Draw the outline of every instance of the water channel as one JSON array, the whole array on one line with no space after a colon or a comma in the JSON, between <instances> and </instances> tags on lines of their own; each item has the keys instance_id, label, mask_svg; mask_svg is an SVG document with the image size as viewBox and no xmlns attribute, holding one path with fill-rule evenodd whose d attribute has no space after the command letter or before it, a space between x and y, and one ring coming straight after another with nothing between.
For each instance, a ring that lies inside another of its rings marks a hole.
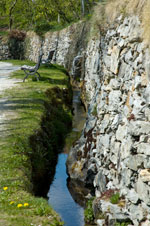
<instances>
[{"instance_id":1,"label":"water channel","mask_svg":"<svg viewBox=\"0 0 150 226\"><path fill-rule=\"evenodd\" d=\"M50 189L48 193L49 203L53 208L61 217L64 222L65 222L65 226L84 226L84 211L83 207L78 204L73 198L70 193L67 184L68 186L68 176L66 172L66 167L67 153L62 152L64 153L59 154L58 159L58 163L57 163L55 176L53 182L50 187ZM85 112L80 100L80 91L78 90L74 90L73 93L73 107L74 111L73 124L73 133L77 133L81 131L83 127L85 120Z\"/></svg>"}]
</instances>

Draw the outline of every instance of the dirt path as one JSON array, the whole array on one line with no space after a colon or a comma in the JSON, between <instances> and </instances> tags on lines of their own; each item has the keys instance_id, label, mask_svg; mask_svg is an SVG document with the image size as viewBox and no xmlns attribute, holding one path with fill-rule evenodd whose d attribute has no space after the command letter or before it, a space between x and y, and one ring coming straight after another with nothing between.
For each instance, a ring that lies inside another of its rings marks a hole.
<instances>
[{"instance_id":1,"label":"dirt path","mask_svg":"<svg viewBox=\"0 0 150 226\"><path fill-rule=\"evenodd\" d=\"M1 96L4 92L6 90L18 85L18 84L23 81L19 80L10 78L10 76L11 72L15 71L21 68L18 66L14 66L10 63L0 62L0 94ZM0 138L5 133L6 136L7 131L5 127L6 127L7 122L15 117L14 113L11 109L11 106L14 104L11 102L6 98L2 97L1 99L0 97Z\"/></svg>"}]
</instances>

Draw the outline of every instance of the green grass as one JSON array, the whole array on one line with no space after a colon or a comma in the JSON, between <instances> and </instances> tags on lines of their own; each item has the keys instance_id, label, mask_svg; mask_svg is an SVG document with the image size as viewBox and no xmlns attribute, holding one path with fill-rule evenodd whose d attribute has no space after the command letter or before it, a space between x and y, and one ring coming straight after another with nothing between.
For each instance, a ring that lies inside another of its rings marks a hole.
<instances>
[{"instance_id":1,"label":"green grass","mask_svg":"<svg viewBox=\"0 0 150 226\"><path fill-rule=\"evenodd\" d=\"M6 30L0 30L0 36L8 36L8 33L10 33Z\"/></svg>"},{"instance_id":2,"label":"green grass","mask_svg":"<svg viewBox=\"0 0 150 226\"><path fill-rule=\"evenodd\" d=\"M64 129L65 124L63 122L69 121L71 117L71 114L64 99L62 100L63 88L68 88L68 77L62 67L56 65L52 66L46 66L41 66L39 72L41 75L42 79L38 82L30 77L24 83L22 82L14 88L6 91L0 97L1 98L5 97L3 104L6 114L8 111L7 119L3 123L3 131L0 132L0 226L13 226L11 225L19 226L40 225L44 226L49 225L62 225L62 223L57 215L47 203L45 199L35 197L32 193L34 190L35 185L33 185L35 175L43 170L45 158L48 159L55 157L52 152L48 152L47 147L53 149L58 146L55 144L61 142L59 134L61 130L67 133L67 130ZM11 76L18 79L23 79L24 75L24 71L17 71ZM29 64L27 61L10 61L17 65ZM24 205L24 203L29 203L27 207L22 206L18 209L17 205L20 204ZM60 131L57 131L52 120L53 119ZM4 191L3 187L8 187L8 189ZM48 129L50 126L51 134ZM47 135L51 136L49 140ZM61 118L62 122L57 119ZM59 105L59 109L55 107ZM31 65L35 64L30 62ZM45 93L48 88L49 90ZM49 122L46 121L48 118Z\"/></svg>"}]
</instances>

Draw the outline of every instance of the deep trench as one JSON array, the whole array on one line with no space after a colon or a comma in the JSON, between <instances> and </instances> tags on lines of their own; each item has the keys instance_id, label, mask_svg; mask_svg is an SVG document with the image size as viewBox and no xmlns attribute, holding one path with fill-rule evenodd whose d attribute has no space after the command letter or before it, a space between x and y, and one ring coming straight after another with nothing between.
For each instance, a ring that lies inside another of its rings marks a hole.
<instances>
[{"instance_id":1,"label":"deep trench","mask_svg":"<svg viewBox=\"0 0 150 226\"><path fill-rule=\"evenodd\" d=\"M58 157L58 162L56 167L56 171L53 182L48 193L49 203L54 209L57 213L59 213L66 226L81 226L85 225L84 222L84 214L85 200L84 196L83 191L82 192L83 187L81 188L79 183L70 179L67 174L66 169L67 152L67 148L64 147ZM74 116L73 117L73 122L72 131L70 134L70 136L76 135L76 133L80 133L83 127L83 125L85 121L85 112L80 100L80 91L76 89L74 90L73 91L73 104L72 104Z\"/></svg>"},{"instance_id":2,"label":"deep trench","mask_svg":"<svg viewBox=\"0 0 150 226\"><path fill-rule=\"evenodd\" d=\"M55 117L52 128L50 123L52 110L55 105L58 109L58 104L53 99L53 103L49 102L45 102L45 113L41 119L41 128L34 134L30 137L30 145L32 148L32 156L30 156L32 165L32 175L33 189L34 195L48 199L48 202L59 215L60 215L66 226L81 226L85 225L84 220L84 210L85 204L84 189L82 185L78 182L71 180L68 176L66 172L66 161L69 150L66 148L65 143L66 136L75 136L80 133L83 127L85 120L85 115L86 115L84 107L81 102L80 97L80 90L75 89L72 93L72 98L70 98L70 91L65 90L61 90L58 88L54 88L54 92L62 98L62 104L65 102L68 107L72 109L73 117L71 122L61 107L60 101L58 110L68 119L64 122L63 120L63 125L67 128L65 132L56 130L58 139L57 142L58 145L51 148L49 141L53 138L52 135L52 129L55 124ZM47 153L43 159L41 153ZM37 150L41 150L38 153ZM56 113L54 110L55 115L56 117Z\"/></svg>"},{"instance_id":3,"label":"deep trench","mask_svg":"<svg viewBox=\"0 0 150 226\"><path fill-rule=\"evenodd\" d=\"M41 118L40 128L29 138L29 143L32 150L29 157L31 162L32 170L32 176L33 192L35 196L42 197L46 198L48 193L49 187L53 180L56 166L58 158L58 154L59 154L63 147L65 142L65 138L70 131L72 127L72 121L71 117L68 113L70 110L72 102L71 94L69 89L61 89L58 87L54 87L53 89L49 89L45 92L48 99L44 104L45 108L45 111ZM66 109L68 110L64 110L64 104Z\"/></svg>"}]
</instances>

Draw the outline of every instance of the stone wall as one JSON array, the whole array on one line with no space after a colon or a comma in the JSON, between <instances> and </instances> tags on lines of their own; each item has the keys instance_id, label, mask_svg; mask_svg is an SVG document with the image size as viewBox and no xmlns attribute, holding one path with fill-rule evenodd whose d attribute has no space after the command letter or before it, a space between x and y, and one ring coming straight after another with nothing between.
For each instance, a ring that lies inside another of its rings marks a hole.
<instances>
[{"instance_id":1,"label":"stone wall","mask_svg":"<svg viewBox=\"0 0 150 226\"><path fill-rule=\"evenodd\" d=\"M62 30L54 32L47 32L43 38L41 38L33 32L29 32L27 33L26 44L26 55L25 53L26 58L35 62L37 61L39 54L40 50L42 50L44 55L43 56L42 60L47 60L50 51L54 51L53 57L51 62L56 64L63 65L66 69L71 70L74 57L78 55L82 50L81 49L85 48L85 43L84 37L86 37L87 30L87 26L85 22L80 22L72 25Z\"/></svg>"},{"instance_id":2,"label":"stone wall","mask_svg":"<svg viewBox=\"0 0 150 226\"><path fill-rule=\"evenodd\" d=\"M0 40L0 60L5 60L11 58L11 53L10 55L9 47L7 41L4 41Z\"/></svg>"},{"instance_id":3,"label":"stone wall","mask_svg":"<svg viewBox=\"0 0 150 226\"><path fill-rule=\"evenodd\" d=\"M88 108L87 119L81 137L71 150L67 162L68 172L71 178L79 180L84 182L86 186L94 185L96 198L94 204L95 213L98 211L104 214L107 221L99 219L97 225L113 225L116 220L120 221L130 219L134 225L150 225L150 85L149 81L150 77L150 57L149 50L142 39L142 28L138 16L133 16L123 19L120 17L117 21L117 25L108 30L105 35L101 35L99 38L90 40L87 47L85 65L85 75L83 83L84 94ZM111 204L109 194L113 192L119 191L121 197L118 204Z\"/></svg>"},{"instance_id":4,"label":"stone wall","mask_svg":"<svg viewBox=\"0 0 150 226\"><path fill-rule=\"evenodd\" d=\"M52 62L63 65L74 76L79 73L81 77L82 94L87 110L87 119L83 129L81 137L71 150L67 162L68 172L71 178L79 180L86 184L85 186L94 187L96 198L94 202L94 208L95 214L102 211L107 221L100 219L97 222L98 225L113 225L116 220L126 220L130 219L134 225L150 225L150 121L150 55L149 50L142 39L142 27L139 18L135 16L123 18L121 16L112 27L104 34L98 34L96 38L94 37L87 42L88 24L80 22L58 32L48 32L45 36L43 40L33 32L27 32L25 57L36 62L41 48L42 47L44 54L43 59L47 59L49 52L54 50ZM110 203L109 193L115 192L119 191L121 197L118 204L114 204ZM7 54L7 47L3 47L0 56L1 58L3 51Z\"/></svg>"}]
</instances>

